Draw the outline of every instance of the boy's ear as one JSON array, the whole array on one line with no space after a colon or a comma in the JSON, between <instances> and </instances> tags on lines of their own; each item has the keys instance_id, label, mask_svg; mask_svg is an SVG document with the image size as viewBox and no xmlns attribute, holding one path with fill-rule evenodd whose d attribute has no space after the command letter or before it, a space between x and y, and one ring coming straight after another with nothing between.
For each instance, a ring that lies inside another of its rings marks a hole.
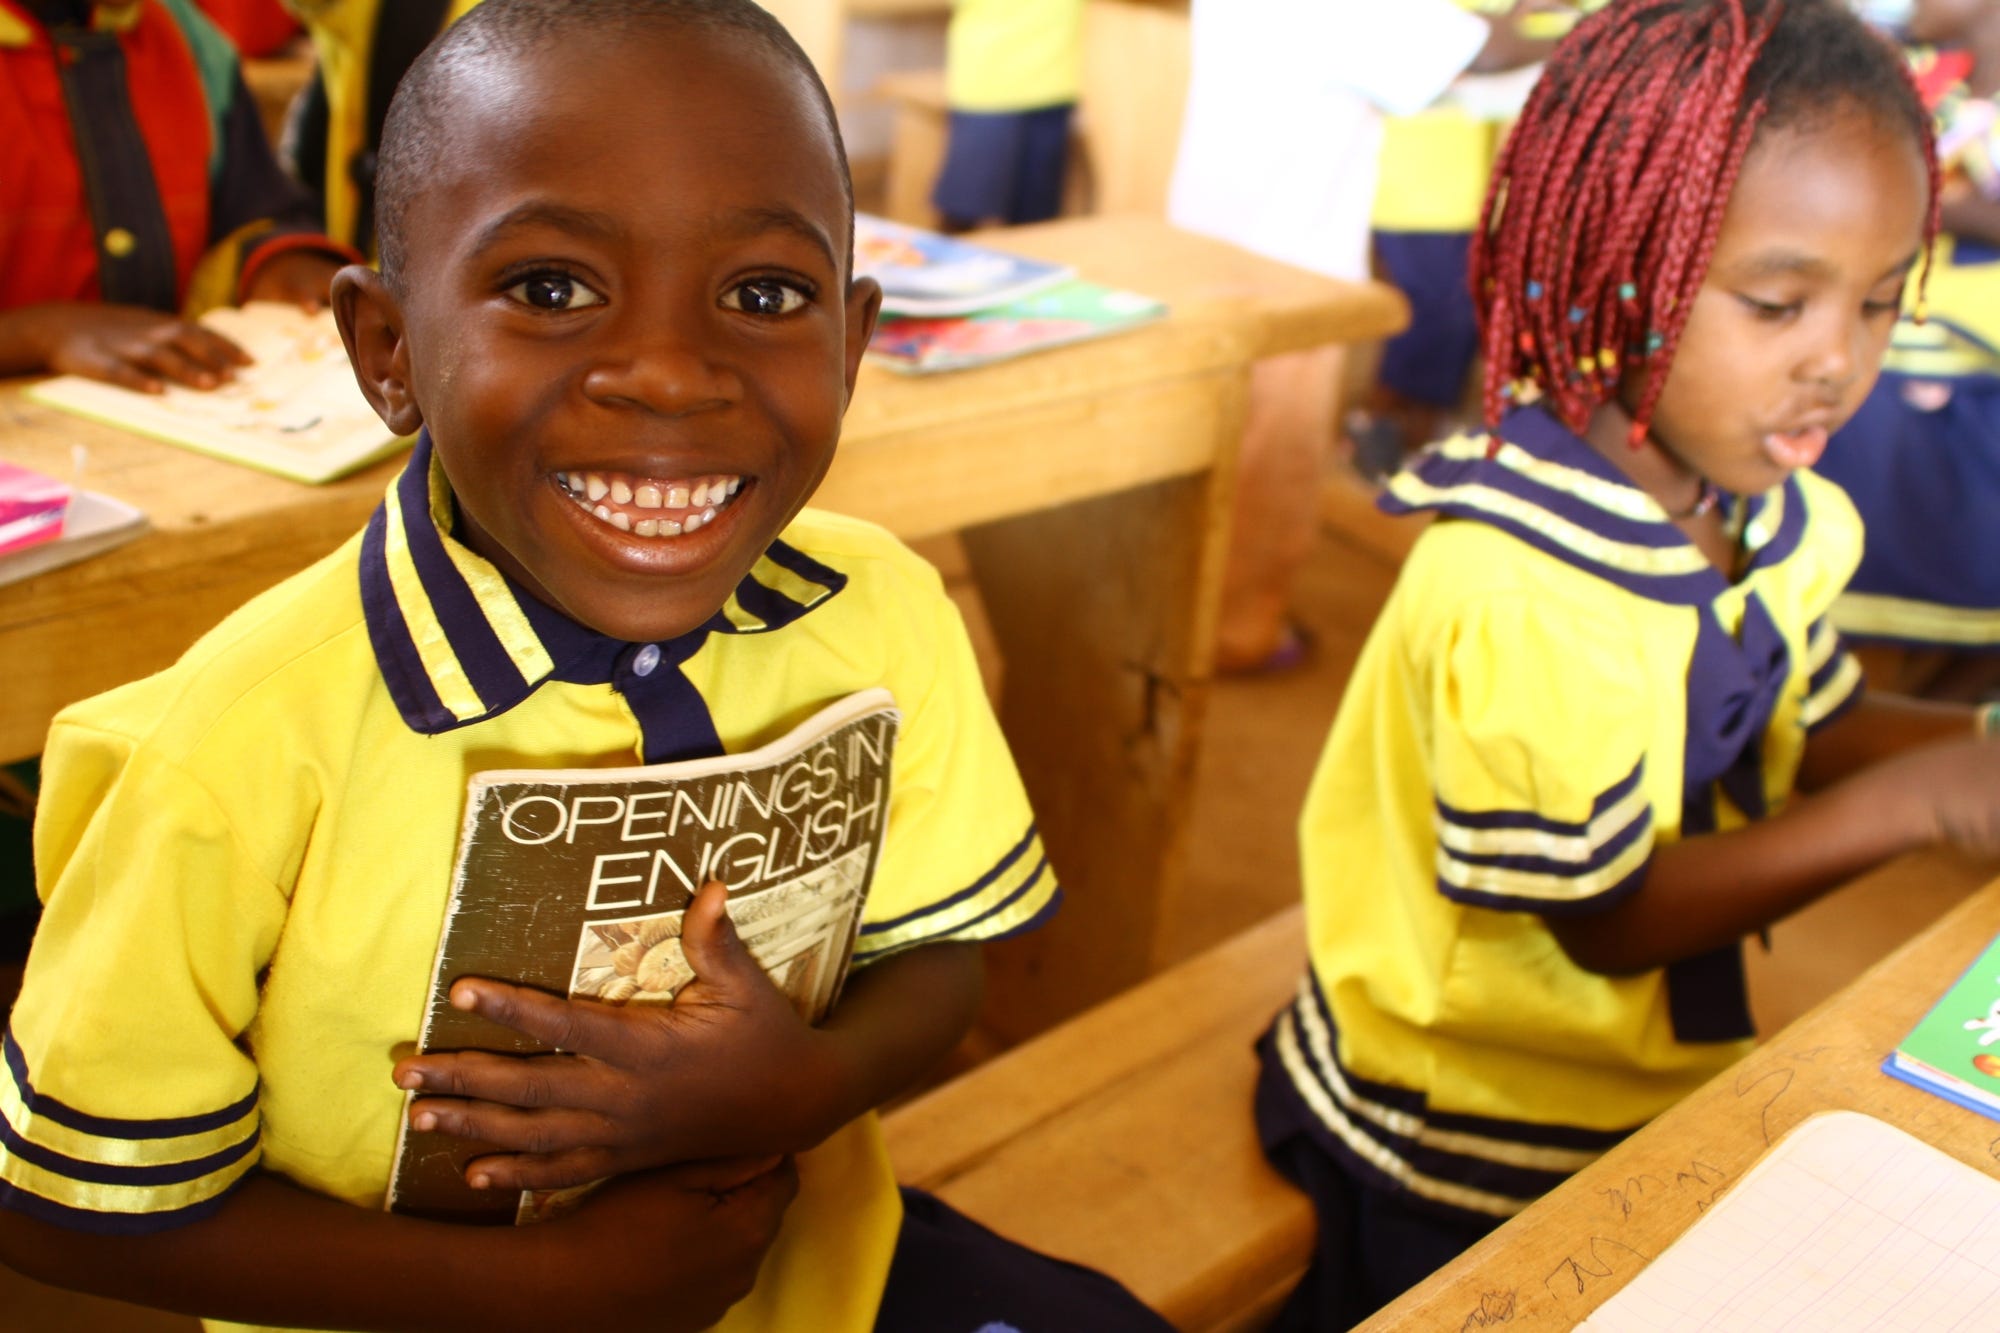
<instances>
[{"instance_id":1,"label":"boy's ear","mask_svg":"<svg viewBox=\"0 0 2000 1333\"><path fill-rule=\"evenodd\" d=\"M398 435L414 435L423 424L422 412L412 392L409 355L400 301L375 269L352 264L335 273L329 298L349 357L362 392L384 423Z\"/></svg>"},{"instance_id":2,"label":"boy's ear","mask_svg":"<svg viewBox=\"0 0 2000 1333\"><path fill-rule=\"evenodd\" d=\"M861 358L874 331L879 317L883 294L879 282L869 277L858 277L850 280L846 307L845 386L850 400L854 390Z\"/></svg>"}]
</instances>

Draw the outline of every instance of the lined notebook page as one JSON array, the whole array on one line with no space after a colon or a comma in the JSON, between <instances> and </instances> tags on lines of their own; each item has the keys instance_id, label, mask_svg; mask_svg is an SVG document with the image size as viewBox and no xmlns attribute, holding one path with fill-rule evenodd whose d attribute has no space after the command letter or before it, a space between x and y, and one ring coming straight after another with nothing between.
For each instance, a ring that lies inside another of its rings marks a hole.
<instances>
[{"instance_id":1,"label":"lined notebook page","mask_svg":"<svg viewBox=\"0 0 2000 1333\"><path fill-rule=\"evenodd\" d=\"M2000 1182L1893 1127L1858 1112L1838 1111L1815 1115L1791 1131L1695 1224L1580 1327L1593 1333L1685 1333L1689 1330L1903 1330L1919 1333L2000 1329Z\"/></svg>"}]
</instances>

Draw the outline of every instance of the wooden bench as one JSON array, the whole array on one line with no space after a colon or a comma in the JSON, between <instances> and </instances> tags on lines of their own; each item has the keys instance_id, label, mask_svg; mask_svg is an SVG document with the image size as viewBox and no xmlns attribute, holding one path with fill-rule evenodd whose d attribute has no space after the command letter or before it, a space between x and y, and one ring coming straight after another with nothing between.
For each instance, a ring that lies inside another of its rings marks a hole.
<instances>
[{"instance_id":1,"label":"wooden bench","mask_svg":"<svg viewBox=\"0 0 2000 1333\"><path fill-rule=\"evenodd\" d=\"M1314 1235L1311 1204L1263 1161L1252 1119L1254 1040L1293 991L1306 959L1301 912L1294 907L1193 959L1187 960L889 1113L885 1122L890 1151L902 1182L929 1190L997 1231L1036 1249L1110 1273L1185 1332L1258 1328L1303 1272Z\"/></svg>"}]
</instances>

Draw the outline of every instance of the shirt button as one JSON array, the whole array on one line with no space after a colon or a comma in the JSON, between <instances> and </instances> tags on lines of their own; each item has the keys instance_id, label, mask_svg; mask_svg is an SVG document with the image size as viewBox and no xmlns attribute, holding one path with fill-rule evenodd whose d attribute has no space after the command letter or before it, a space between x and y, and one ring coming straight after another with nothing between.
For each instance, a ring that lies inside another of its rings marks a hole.
<instances>
[{"instance_id":1,"label":"shirt button","mask_svg":"<svg viewBox=\"0 0 2000 1333\"><path fill-rule=\"evenodd\" d=\"M642 677L650 675L657 667L661 658L661 651L657 644L647 644L638 651L633 660L632 667L633 672Z\"/></svg>"}]
</instances>

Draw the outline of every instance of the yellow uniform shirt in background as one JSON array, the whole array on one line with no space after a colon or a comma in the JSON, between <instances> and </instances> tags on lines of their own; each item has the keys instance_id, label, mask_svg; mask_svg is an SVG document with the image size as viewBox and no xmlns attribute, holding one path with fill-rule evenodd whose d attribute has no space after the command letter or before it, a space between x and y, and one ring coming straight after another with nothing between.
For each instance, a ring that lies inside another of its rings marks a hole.
<instances>
[{"instance_id":1,"label":"yellow uniform shirt in background","mask_svg":"<svg viewBox=\"0 0 2000 1333\"><path fill-rule=\"evenodd\" d=\"M864 918L856 965L929 940L995 938L1037 923L1057 897L1018 777L987 701L962 625L934 570L873 525L806 510L711 623L636 670L642 646L607 641L516 593L492 566L448 536L452 497L422 443L365 535L240 609L167 671L64 710L51 731L36 852L46 911L6 1038L7 1077L0 1077L0 1203L69 1226L136 1233L198 1218L250 1170L265 1169L361 1208L382 1207L403 1100L389 1069L420 1028L471 773L479 769L630 765L644 757L647 727L714 735L732 753L767 744L827 703L864 687L887 686L905 718L893 762L890 825ZM899 1197L871 1114L800 1158L801 1187L755 1292L724 1321L729 1330L868 1330L901 1221Z\"/></svg>"},{"instance_id":2,"label":"yellow uniform shirt in background","mask_svg":"<svg viewBox=\"0 0 2000 1333\"><path fill-rule=\"evenodd\" d=\"M1446 1206L1492 1216L1511 1214L1745 1053L1748 1009L1734 950L1695 969L1613 977L1586 972L1568 959L1543 916L1598 911L1639 890L1653 849L1688 834L1686 818L1724 830L1783 805L1809 734L1859 695L1861 673L1823 617L1859 559L1861 529L1843 493L1808 472L1738 505L1749 571L1728 584L1652 500L1548 415L1530 408L1509 417L1495 458L1484 435L1438 445L1392 481L1387 509L1440 514L1416 544L1360 658L1308 794L1300 825L1311 971L1273 1033L1276 1057L1338 1151L1386 1183Z\"/></svg>"},{"instance_id":3,"label":"yellow uniform shirt in background","mask_svg":"<svg viewBox=\"0 0 2000 1333\"><path fill-rule=\"evenodd\" d=\"M1083 0L957 0L947 29L946 100L951 110L973 112L1006 112L1030 110L1073 102L1078 99L1081 75Z\"/></svg>"}]
</instances>

